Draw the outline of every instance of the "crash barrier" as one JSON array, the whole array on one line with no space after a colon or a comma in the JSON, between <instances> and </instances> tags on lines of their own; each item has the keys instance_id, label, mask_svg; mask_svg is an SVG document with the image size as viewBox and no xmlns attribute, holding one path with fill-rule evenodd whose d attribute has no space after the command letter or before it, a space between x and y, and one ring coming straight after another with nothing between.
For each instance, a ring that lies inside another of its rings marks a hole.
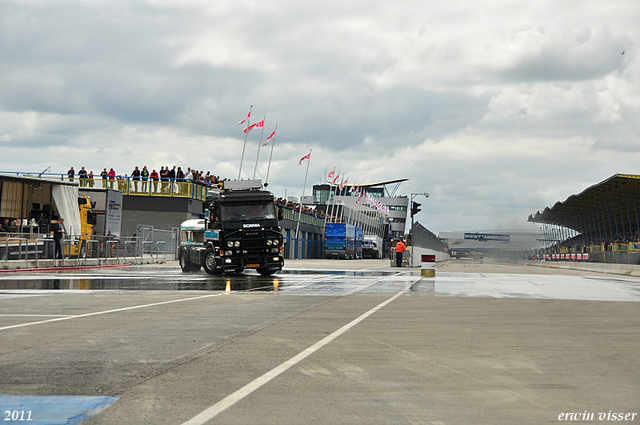
<instances>
[{"instance_id":1,"label":"crash barrier","mask_svg":"<svg viewBox=\"0 0 640 425\"><path fill-rule=\"evenodd\" d=\"M599 245L589 246L581 248L563 248L558 252L541 252L538 257L542 259L557 261L575 261L618 264L630 264L635 265L640 264L640 242L630 242L632 243L614 244L606 246Z\"/></svg>"},{"instance_id":2,"label":"crash barrier","mask_svg":"<svg viewBox=\"0 0 640 425\"><path fill-rule=\"evenodd\" d=\"M420 252L426 250L430 252L442 253L447 252L447 246L434 234L419 223L417 221L413 226L411 233L410 245L417 248L411 251L416 254L411 256L410 263L411 267L418 265L418 261L420 258ZM424 250L416 249L418 248L422 248Z\"/></svg>"},{"instance_id":3,"label":"crash barrier","mask_svg":"<svg viewBox=\"0 0 640 425\"><path fill-rule=\"evenodd\" d=\"M419 223L413 223L413 228L411 236L411 240L410 245L423 248L439 252L446 252L447 247L438 237Z\"/></svg>"},{"instance_id":4,"label":"crash barrier","mask_svg":"<svg viewBox=\"0 0 640 425\"><path fill-rule=\"evenodd\" d=\"M564 260L571 261L589 261L590 254L586 253L559 253L555 254L544 254L543 258L549 260L560 261Z\"/></svg>"}]
</instances>

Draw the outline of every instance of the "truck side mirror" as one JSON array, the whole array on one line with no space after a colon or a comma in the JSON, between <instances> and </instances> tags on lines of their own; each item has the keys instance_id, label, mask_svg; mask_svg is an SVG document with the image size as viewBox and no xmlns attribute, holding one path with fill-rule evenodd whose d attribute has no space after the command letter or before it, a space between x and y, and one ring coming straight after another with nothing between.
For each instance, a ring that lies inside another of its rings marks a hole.
<instances>
[{"instance_id":1,"label":"truck side mirror","mask_svg":"<svg viewBox=\"0 0 640 425\"><path fill-rule=\"evenodd\" d=\"M278 208L278 219L279 221L284 219L284 212L283 208L279 207Z\"/></svg>"}]
</instances>

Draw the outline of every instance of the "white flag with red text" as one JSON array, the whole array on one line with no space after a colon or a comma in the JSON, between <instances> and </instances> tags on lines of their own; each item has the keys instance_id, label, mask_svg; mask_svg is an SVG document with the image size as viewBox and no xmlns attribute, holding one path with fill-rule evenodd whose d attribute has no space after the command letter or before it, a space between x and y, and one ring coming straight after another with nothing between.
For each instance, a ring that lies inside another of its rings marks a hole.
<instances>
[{"instance_id":1,"label":"white flag with red text","mask_svg":"<svg viewBox=\"0 0 640 425\"><path fill-rule=\"evenodd\" d=\"M246 128L243 130L246 134L254 128L260 128L264 126L264 118L263 120L250 125Z\"/></svg>"},{"instance_id":2,"label":"white flag with red text","mask_svg":"<svg viewBox=\"0 0 640 425\"><path fill-rule=\"evenodd\" d=\"M310 157L311 153L309 153L309 154L305 156L300 159L299 164L300 166L302 163L302 161L306 160L304 159L309 159L310 161Z\"/></svg>"},{"instance_id":3,"label":"white flag with red text","mask_svg":"<svg viewBox=\"0 0 640 425\"><path fill-rule=\"evenodd\" d=\"M275 131L276 133L275 129L262 145L263 147L267 145L271 140L272 139L275 137Z\"/></svg>"},{"instance_id":4,"label":"white flag with red text","mask_svg":"<svg viewBox=\"0 0 640 425\"><path fill-rule=\"evenodd\" d=\"M248 120L250 119L251 114L251 110L250 110L246 118L243 120L239 122L238 121L238 125L240 125L244 123Z\"/></svg>"}]
</instances>

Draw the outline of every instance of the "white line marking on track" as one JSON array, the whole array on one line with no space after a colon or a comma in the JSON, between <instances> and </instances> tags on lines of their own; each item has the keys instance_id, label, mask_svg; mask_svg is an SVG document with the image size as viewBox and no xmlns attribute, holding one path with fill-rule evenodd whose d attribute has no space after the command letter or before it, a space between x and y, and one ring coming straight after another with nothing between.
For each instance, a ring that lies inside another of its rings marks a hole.
<instances>
[{"instance_id":1,"label":"white line marking on track","mask_svg":"<svg viewBox=\"0 0 640 425\"><path fill-rule=\"evenodd\" d=\"M405 293L405 290L397 293L393 296L365 313L300 353L273 369L216 403L182 424L183 425L200 425L204 424L222 412L292 367L334 340L355 326Z\"/></svg>"},{"instance_id":2,"label":"white line marking on track","mask_svg":"<svg viewBox=\"0 0 640 425\"><path fill-rule=\"evenodd\" d=\"M67 314L0 314L0 317L69 317L69 315Z\"/></svg>"},{"instance_id":3,"label":"white line marking on track","mask_svg":"<svg viewBox=\"0 0 640 425\"><path fill-rule=\"evenodd\" d=\"M226 294L216 293L217 294L212 294L195 297L167 301L149 304L133 306L110 310L63 317L56 318L52 319L9 326L0 327L0 331L5 330L12 329L34 325L56 322L61 321L81 318L94 316L137 309L156 306L169 304L200 299L224 295Z\"/></svg>"}]
</instances>

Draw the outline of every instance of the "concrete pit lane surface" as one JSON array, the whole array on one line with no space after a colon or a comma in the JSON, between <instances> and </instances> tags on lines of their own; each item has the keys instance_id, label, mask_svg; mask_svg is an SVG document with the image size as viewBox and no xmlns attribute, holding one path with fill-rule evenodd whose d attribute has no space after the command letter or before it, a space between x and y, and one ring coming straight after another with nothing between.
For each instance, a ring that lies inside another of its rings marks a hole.
<instances>
[{"instance_id":1,"label":"concrete pit lane surface","mask_svg":"<svg viewBox=\"0 0 640 425\"><path fill-rule=\"evenodd\" d=\"M252 271L239 275L182 274L176 262L127 268L9 274L0 276L0 408L5 423L69 423L80 415L88 424L299 424L303 423L368 424L522 424L555 423L572 415L623 413L634 424L640 412L640 280L630 277L494 263L464 264L455 261L438 265L435 278L421 278L419 268L393 268L387 260L290 260L283 272L265 278ZM51 397L59 397L65 422L52 422ZM32 422L18 421L29 412Z\"/></svg>"}]
</instances>

